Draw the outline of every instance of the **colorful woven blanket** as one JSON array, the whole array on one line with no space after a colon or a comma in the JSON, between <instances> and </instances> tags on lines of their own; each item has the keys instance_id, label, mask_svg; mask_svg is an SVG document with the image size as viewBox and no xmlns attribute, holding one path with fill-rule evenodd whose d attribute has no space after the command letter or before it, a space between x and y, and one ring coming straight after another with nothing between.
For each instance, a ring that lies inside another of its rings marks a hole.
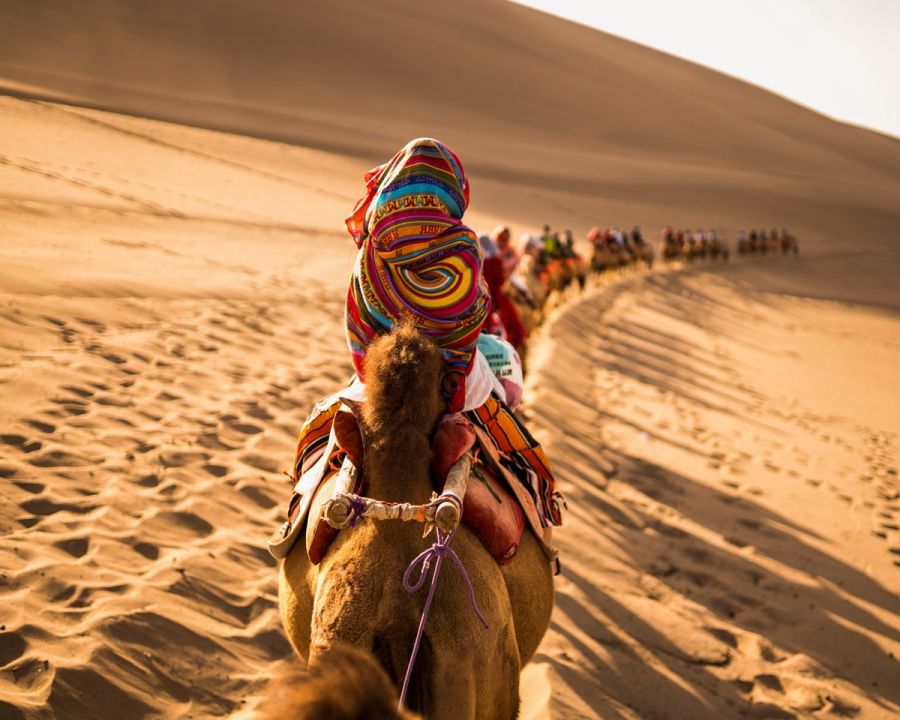
<instances>
[{"instance_id":1,"label":"colorful woven blanket","mask_svg":"<svg viewBox=\"0 0 900 720\"><path fill-rule=\"evenodd\" d=\"M347 339L357 375L363 380L363 364L368 344L378 336L387 332L405 317L411 317L419 329L436 341L449 368L466 373L471 363L478 334L490 307L489 295L481 273L482 257L476 235L460 221L468 203L469 183L457 156L440 141L424 138L409 142L391 161L366 173L367 195L358 202L346 224L359 249L347 297L345 318Z\"/></svg>"}]
</instances>

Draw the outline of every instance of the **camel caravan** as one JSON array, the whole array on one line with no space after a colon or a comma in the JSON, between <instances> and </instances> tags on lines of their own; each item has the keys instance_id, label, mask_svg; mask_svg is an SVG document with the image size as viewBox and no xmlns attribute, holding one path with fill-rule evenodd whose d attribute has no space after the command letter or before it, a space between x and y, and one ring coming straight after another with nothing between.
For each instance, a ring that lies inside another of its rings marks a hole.
<instances>
[{"instance_id":1,"label":"camel caravan","mask_svg":"<svg viewBox=\"0 0 900 720\"><path fill-rule=\"evenodd\" d=\"M765 230L752 229L748 235L743 229L739 231L738 242L738 252L739 256L775 254L780 253L784 255L790 254L797 255L799 251L798 239L783 228L780 233L773 227L768 235Z\"/></svg>"},{"instance_id":2,"label":"camel caravan","mask_svg":"<svg viewBox=\"0 0 900 720\"><path fill-rule=\"evenodd\" d=\"M662 230L661 246L663 259L667 261L682 259L690 262L705 259L728 261L729 257L729 249L726 240L720 237L718 232L714 228L707 231L699 229L695 232L688 230L674 230L668 226Z\"/></svg>"},{"instance_id":3,"label":"camel caravan","mask_svg":"<svg viewBox=\"0 0 900 720\"><path fill-rule=\"evenodd\" d=\"M569 287L584 289L588 278L632 267L652 268L656 254L653 244L645 238L638 225L629 232L615 227L593 227L585 237L591 252L588 261L575 249L571 230L553 231L545 224L541 233L525 233L517 248L511 241L509 228L501 225L489 235L480 235L485 258L484 273L490 287L492 300L497 313L496 321L485 329L509 340L523 358L528 335L540 325L548 307L552 307ZM676 230L668 226L662 230L658 254L664 262L710 260L729 261L730 254L728 240L717 229ZM769 233L753 230L748 234L740 230L737 251L740 256L771 253L798 254L798 240L785 229L773 230Z\"/></svg>"},{"instance_id":4,"label":"camel caravan","mask_svg":"<svg viewBox=\"0 0 900 720\"><path fill-rule=\"evenodd\" d=\"M675 230L668 226L662 230L661 251L663 259L668 261L679 260L692 261L706 259L727 261L729 257L729 249L727 241L714 228L707 231L700 229L694 232L690 230ZM798 239L783 228L780 233L774 227L768 235L765 230L751 230L749 235L742 229L738 232L737 251L739 256L776 254L780 251L782 255L792 254L796 256L799 252Z\"/></svg>"},{"instance_id":5,"label":"camel caravan","mask_svg":"<svg viewBox=\"0 0 900 720\"><path fill-rule=\"evenodd\" d=\"M308 666L274 681L262 717L327 719L424 717L436 720L510 720L519 716L519 674L535 652L549 624L553 603L553 577L560 569L551 531L562 523L565 506L546 455L516 413L524 392L522 359L527 341L554 296L584 288L589 275L635 264L653 265L653 249L636 227L630 234L596 228L587 236L594 253L588 263L575 249L571 231L528 234L516 248L506 226L480 236L461 223L469 198L468 180L458 156L440 141L420 137L365 175L366 191L346 222L358 251L346 296L345 333L354 373L347 385L317 403L300 430L291 476L293 486L284 523L267 543L278 564L280 613L287 638ZM699 242L704 252L712 256L715 235Z\"/></svg>"},{"instance_id":6,"label":"camel caravan","mask_svg":"<svg viewBox=\"0 0 900 720\"><path fill-rule=\"evenodd\" d=\"M591 266L592 272L601 273L632 265L645 265L648 269L653 266L654 252L652 246L645 240L639 227L635 226L630 233L621 231L615 227L602 229L597 227L592 228L588 233L587 240L592 249Z\"/></svg>"}]
</instances>

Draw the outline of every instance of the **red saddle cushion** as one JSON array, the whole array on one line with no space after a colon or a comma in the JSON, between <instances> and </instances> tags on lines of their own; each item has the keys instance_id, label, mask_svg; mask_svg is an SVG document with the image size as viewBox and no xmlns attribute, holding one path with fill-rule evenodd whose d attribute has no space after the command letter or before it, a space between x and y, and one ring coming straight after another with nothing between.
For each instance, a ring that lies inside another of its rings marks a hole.
<instances>
[{"instance_id":1,"label":"red saddle cushion","mask_svg":"<svg viewBox=\"0 0 900 720\"><path fill-rule=\"evenodd\" d=\"M505 564L511 561L516 555L526 524L524 513L518 502L507 488L506 483L480 462L473 466L465 496L463 511L463 521L476 535L499 564Z\"/></svg>"}]
</instances>

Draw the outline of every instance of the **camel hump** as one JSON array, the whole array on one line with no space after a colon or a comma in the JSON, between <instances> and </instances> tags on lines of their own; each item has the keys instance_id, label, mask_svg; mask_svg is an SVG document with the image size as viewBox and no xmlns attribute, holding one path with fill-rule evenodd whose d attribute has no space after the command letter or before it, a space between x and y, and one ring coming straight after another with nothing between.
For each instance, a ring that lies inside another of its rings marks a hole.
<instances>
[{"instance_id":1,"label":"camel hump","mask_svg":"<svg viewBox=\"0 0 900 720\"><path fill-rule=\"evenodd\" d=\"M370 653L345 645L338 645L317 658L314 664L308 670L295 663L290 670L273 680L257 717L261 720L414 720L421 716L398 710L398 696L387 675Z\"/></svg>"}]
</instances>

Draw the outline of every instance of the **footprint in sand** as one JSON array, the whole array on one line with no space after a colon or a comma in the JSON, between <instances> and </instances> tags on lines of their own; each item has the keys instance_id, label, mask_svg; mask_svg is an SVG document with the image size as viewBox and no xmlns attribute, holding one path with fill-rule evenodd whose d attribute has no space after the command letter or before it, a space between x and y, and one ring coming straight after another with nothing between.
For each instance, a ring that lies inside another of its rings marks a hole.
<instances>
[{"instance_id":1,"label":"footprint in sand","mask_svg":"<svg viewBox=\"0 0 900 720\"><path fill-rule=\"evenodd\" d=\"M45 485L41 483L22 481L14 481L13 484L31 494L38 494L44 491Z\"/></svg>"},{"instance_id":2,"label":"footprint in sand","mask_svg":"<svg viewBox=\"0 0 900 720\"><path fill-rule=\"evenodd\" d=\"M23 656L27 648L27 643L18 632L2 632L0 635L0 667L5 666Z\"/></svg>"},{"instance_id":3,"label":"footprint in sand","mask_svg":"<svg viewBox=\"0 0 900 720\"><path fill-rule=\"evenodd\" d=\"M142 529L145 534L153 534L167 539L170 545L176 546L178 541L189 540L208 536L213 532L214 528L211 524L195 513L188 511L164 511L146 520Z\"/></svg>"},{"instance_id":4,"label":"footprint in sand","mask_svg":"<svg viewBox=\"0 0 900 720\"><path fill-rule=\"evenodd\" d=\"M177 482L167 482L159 487L158 493L160 496L176 500L184 497L188 493L183 486Z\"/></svg>"},{"instance_id":5,"label":"footprint in sand","mask_svg":"<svg viewBox=\"0 0 900 720\"><path fill-rule=\"evenodd\" d=\"M115 407L130 407L134 404L132 400L110 395L104 395L97 397L95 401L100 405Z\"/></svg>"},{"instance_id":6,"label":"footprint in sand","mask_svg":"<svg viewBox=\"0 0 900 720\"><path fill-rule=\"evenodd\" d=\"M93 345L88 347L89 350L96 353L102 358L116 365L123 365L128 362L126 358L113 352L104 352L102 346Z\"/></svg>"},{"instance_id":7,"label":"footprint in sand","mask_svg":"<svg viewBox=\"0 0 900 720\"><path fill-rule=\"evenodd\" d=\"M57 468L62 467L82 467L93 463L88 459L63 450L50 450L28 460L33 465L39 467Z\"/></svg>"},{"instance_id":8,"label":"footprint in sand","mask_svg":"<svg viewBox=\"0 0 900 720\"><path fill-rule=\"evenodd\" d=\"M73 416L82 415L88 413L88 403L83 400L79 400L71 398L51 398L51 402L60 406L63 415ZM46 414L58 414L58 412L51 411Z\"/></svg>"},{"instance_id":9,"label":"footprint in sand","mask_svg":"<svg viewBox=\"0 0 900 720\"><path fill-rule=\"evenodd\" d=\"M94 394L94 392L88 389L77 386L71 385L65 385L60 388L83 398L91 398Z\"/></svg>"},{"instance_id":10,"label":"footprint in sand","mask_svg":"<svg viewBox=\"0 0 900 720\"><path fill-rule=\"evenodd\" d=\"M42 315L44 316L40 316L45 320L58 327L63 327L66 325L66 321L50 316Z\"/></svg>"},{"instance_id":11,"label":"footprint in sand","mask_svg":"<svg viewBox=\"0 0 900 720\"><path fill-rule=\"evenodd\" d=\"M750 676L737 677L733 682L739 691L748 696L748 700L763 710L756 710L752 716L761 718L778 717L797 717L780 708L786 704L790 707L803 713L815 713L824 709L829 702L828 689L820 681L828 675L808 656L801 654L785 657L775 652L770 645L751 636L740 640L747 667L757 670Z\"/></svg>"},{"instance_id":12,"label":"footprint in sand","mask_svg":"<svg viewBox=\"0 0 900 720\"><path fill-rule=\"evenodd\" d=\"M256 401L245 404L243 409L246 414L258 420L265 421L272 421L274 418L265 407L260 406Z\"/></svg>"},{"instance_id":13,"label":"footprint in sand","mask_svg":"<svg viewBox=\"0 0 900 720\"><path fill-rule=\"evenodd\" d=\"M229 423L228 427L241 433L248 435L258 434L263 432L263 428L251 423Z\"/></svg>"},{"instance_id":14,"label":"footprint in sand","mask_svg":"<svg viewBox=\"0 0 900 720\"><path fill-rule=\"evenodd\" d=\"M72 538L64 540L60 540L53 543L54 546L64 551L73 557L78 558L83 557L87 552L90 546L90 542L88 538Z\"/></svg>"},{"instance_id":15,"label":"footprint in sand","mask_svg":"<svg viewBox=\"0 0 900 720\"><path fill-rule=\"evenodd\" d=\"M704 627L704 630L721 642L734 649L738 648L738 639L736 635L727 629L711 627Z\"/></svg>"},{"instance_id":16,"label":"footprint in sand","mask_svg":"<svg viewBox=\"0 0 900 720\"><path fill-rule=\"evenodd\" d=\"M241 447L242 443L234 444L225 443L216 432L210 432L199 435L197 439L197 444L207 449L214 450L221 450L230 451Z\"/></svg>"},{"instance_id":17,"label":"footprint in sand","mask_svg":"<svg viewBox=\"0 0 900 720\"><path fill-rule=\"evenodd\" d=\"M157 487L160 483L160 479L158 475L154 474L148 474L136 479L136 483L144 487L152 488Z\"/></svg>"},{"instance_id":18,"label":"footprint in sand","mask_svg":"<svg viewBox=\"0 0 900 720\"><path fill-rule=\"evenodd\" d=\"M76 316L75 320L86 326L91 328L100 333L105 332L106 328L105 324L99 321L87 318L77 317Z\"/></svg>"},{"instance_id":19,"label":"footprint in sand","mask_svg":"<svg viewBox=\"0 0 900 720\"><path fill-rule=\"evenodd\" d=\"M279 467L277 462L273 458L256 453L247 453L240 457L241 461L254 468L275 474L279 473Z\"/></svg>"},{"instance_id":20,"label":"footprint in sand","mask_svg":"<svg viewBox=\"0 0 900 720\"><path fill-rule=\"evenodd\" d=\"M892 462L897 453L893 444L886 436L872 434L867 442L869 451L865 458L868 465L868 475L877 489L878 494L873 505L872 519L874 535L887 541L889 553L894 556L893 562L894 566L900 566L900 530L900 523L897 519L898 507L896 501L900 494L897 487L897 471Z\"/></svg>"},{"instance_id":21,"label":"footprint in sand","mask_svg":"<svg viewBox=\"0 0 900 720\"><path fill-rule=\"evenodd\" d=\"M162 466L168 468L172 467L175 468L197 463L206 463L210 458L210 454L203 452L198 452L171 450L162 452L159 454L159 461Z\"/></svg>"},{"instance_id":22,"label":"footprint in sand","mask_svg":"<svg viewBox=\"0 0 900 720\"><path fill-rule=\"evenodd\" d=\"M42 449L42 444L38 441L31 441L24 436L16 434L4 434L0 436L0 442L9 446L14 447L27 454Z\"/></svg>"},{"instance_id":23,"label":"footprint in sand","mask_svg":"<svg viewBox=\"0 0 900 720\"><path fill-rule=\"evenodd\" d=\"M754 682L766 688L780 693L784 693L784 687L781 681L777 675L769 673L764 673L754 676Z\"/></svg>"},{"instance_id":24,"label":"footprint in sand","mask_svg":"<svg viewBox=\"0 0 900 720\"><path fill-rule=\"evenodd\" d=\"M142 556L150 560L154 560L158 559L160 552L159 547L153 543L142 541L137 541L132 546L133 549Z\"/></svg>"},{"instance_id":25,"label":"footprint in sand","mask_svg":"<svg viewBox=\"0 0 900 720\"><path fill-rule=\"evenodd\" d=\"M215 464L207 464L202 467L206 472L215 477L221 478L228 474L229 470L227 466Z\"/></svg>"},{"instance_id":26,"label":"footprint in sand","mask_svg":"<svg viewBox=\"0 0 900 720\"><path fill-rule=\"evenodd\" d=\"M20 507L33 516L42 517L46 517L63 511L78 514L86 514L96 509L97 505L80 505L64 502L58 503L48 498L40 498L35 498L19 503Z\"/></svg>"},{"instance_id":27,"label":"footprint in sand","mask_svg":"<svg viewBox=\"0 0 900 720\"><path fill-rule=\"evenodd\" d=\"M248 484L238 488L238 490L256 504L265 509L270 509L278 505L280 501L274 499L268 496L264 490L258 486Z\"/></svg>"},{"instance_id":28,"label":"footprint in sand","mask_svg":"<svg viewBox=\"0 0 900 720\"><path fill-rule=\"evenodd\" d=\"M55 432L55 427L53 424L33 419L28 419L24 422L35 429L48 434Z\"/></svg>"}]
</instances>

